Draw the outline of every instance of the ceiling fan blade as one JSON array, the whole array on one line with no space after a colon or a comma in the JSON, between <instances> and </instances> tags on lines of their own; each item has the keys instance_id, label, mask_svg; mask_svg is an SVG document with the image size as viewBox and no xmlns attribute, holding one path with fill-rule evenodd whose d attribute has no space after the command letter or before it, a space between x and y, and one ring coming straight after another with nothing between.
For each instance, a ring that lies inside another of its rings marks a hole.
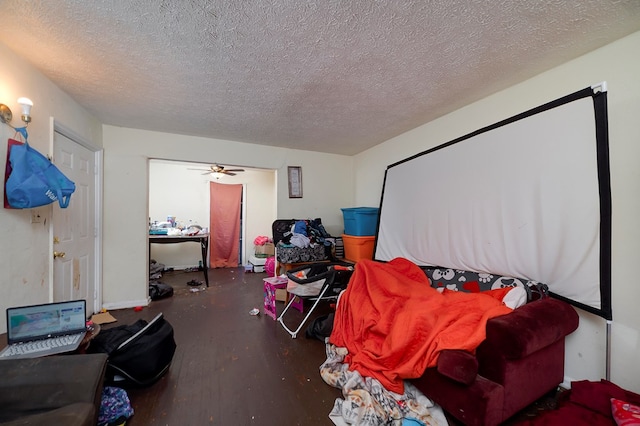
<instances>
[{"instance_id":1,"label":"ceiling fan blade","mask_svg":"<svg viewBox=\"0 0 640 426\"><path fill-rule=\"evenodd\" d=\"M243 172L246 170L240 168L234 169L225 169L225 167L218 164L212 164L209 169L197 168L186 168L189 170L195 170L202 171L206 172L201 175L216 174L216 173L234 176L237 174L233 172Z\"/></svg>"}]
</instances>

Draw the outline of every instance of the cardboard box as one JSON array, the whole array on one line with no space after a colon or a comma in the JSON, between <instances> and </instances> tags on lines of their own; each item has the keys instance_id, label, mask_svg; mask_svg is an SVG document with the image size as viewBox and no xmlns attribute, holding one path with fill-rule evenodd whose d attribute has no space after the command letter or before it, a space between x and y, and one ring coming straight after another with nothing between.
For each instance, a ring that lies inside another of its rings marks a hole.
<instances>
[{"instance_id":1,"label":"cardboard box","mask_svg":"<svg viewBox=\"0 0 640 426\"><path fill-rule=\"evenodd\" d=\"M269 256L273 256L275 253L275 248L273 243L267 243L263 245L256 245L255 248L255 254L258 255Z\"/></svg>"},{"instance_id":2,"label":"cardboard box","mask_svg":"<svg viewBox=\"0 0 640 426\"><path fill-rule=\"evenodd\" d=\"M285 303L289 303L288 297L296 298L291 305L291 308L297 309L298 311L303 312L303 300L299 297L288 293L286 289L276 289L275 297L277 301L281 301Z\"/></svg>"},{"instance_id":3,"label":"cardboard box","mask_svg":"<svg viewBox=\"0 0 640 426\"><path fill-rule=\"evenodd\" d=\"M280 301L285 302L287 301L287 290L285 289L276 289L275 293L275 297L276 301Z\"/></svg>"}]
</instances>

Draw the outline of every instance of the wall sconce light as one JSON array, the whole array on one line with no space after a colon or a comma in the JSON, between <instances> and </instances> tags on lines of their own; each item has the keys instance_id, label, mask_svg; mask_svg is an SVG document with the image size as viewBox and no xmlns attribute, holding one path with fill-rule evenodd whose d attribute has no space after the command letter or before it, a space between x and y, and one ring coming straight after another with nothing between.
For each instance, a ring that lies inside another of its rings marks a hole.
<instances>
[{"instance_id":1,"label":"wall sconce light","mask_svg":"<svg viewBox=\"0 0 640 426\"><path fill-rule=\"evenodd\" d=\"M6 124L10 124L9 123L12 119L12 113L9 107L4 104L0 104L0 121L1 121Z\"/></svg>"},{"instance_id":2,"label":"wall sconce light","mask_svg":"<svg viewBox=\"0 0 640 426\"><path fill-rule=\"evenodd\" d=\"M21 119L27 124L31 122L31 118L30 113L33 103L30 99L25 97L21 97L16 101L21 105L22 111Z\"/></svg>"},{"instance_id":3,"label":"wall sconce light","mask_svg":"<svg viewBox=\"0 0 640 426\"><path fill-rule=\"evenodd\" d=\"M22 111L21 119L25 122L25 127L31 122L31 118L30 113L33 103L30 99L24 97L20 97L17 102L20 104ZM4 104L0 104L0 121L6 124L15 129L10 123L13 117L12 111L8 106Z\"/></svg>"},{"instance_id":4,"label":"wall sconce light","mask_svg":"<svg viewBox=\"0 0 640 426\"><path fill-rule=\"evenodd\" d=\"M8 106L4 104L0 104L0 121L6 124L17 132L21 133L26 140L28 137L27 133L26 128L31 121L30 113L33 103L29 98L21 97L16 101L20 104L22 112L21 118L25 125L24 127L15 127L12 125L10 123L13 117L11 110Z\"/></svg>"}]
</instances>

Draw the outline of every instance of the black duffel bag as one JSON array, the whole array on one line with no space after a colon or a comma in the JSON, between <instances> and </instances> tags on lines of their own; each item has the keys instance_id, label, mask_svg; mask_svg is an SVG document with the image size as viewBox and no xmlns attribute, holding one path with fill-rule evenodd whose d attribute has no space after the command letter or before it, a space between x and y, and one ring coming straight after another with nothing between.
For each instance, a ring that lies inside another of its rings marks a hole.
<instances>
[{"instance_id":1,"label":"black duffel bag","mask_svg":"<svg viewBox=\"0 0 640 426\"><path fill-rule=\"evenodd\" d=\"M103 330L91 341L88 352L93 353L106 353L108 357L105 383L111 385L125 388L130 387L144 387L149 386L158 380L168 371L176 349L173 328L164 318L162 314L158 314L150 323L142 319L130 325L125 325Z\"/></svg>"}]
</instances>

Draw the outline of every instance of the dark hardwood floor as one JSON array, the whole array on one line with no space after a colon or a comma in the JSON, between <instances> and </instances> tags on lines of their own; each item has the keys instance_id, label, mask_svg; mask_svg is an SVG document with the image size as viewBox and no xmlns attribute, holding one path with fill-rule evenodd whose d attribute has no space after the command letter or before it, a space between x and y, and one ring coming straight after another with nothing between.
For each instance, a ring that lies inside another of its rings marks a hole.
<instances>
[{"instance_id":1,"label":"dark hardwood floor","mask_svg":"<svg viewBox=\"0 0 640 426\"><path fill-rule=\"evenodd\" d=\"M340 390L325 384L319 374L319 367L325 359L325 347L321 341L305 338L303 333L293 340L277 322L263 313L263 273L245 273L243 269L209 269L210 287L201 286L202 291L194 292L186 283L192 280L205 281L202 272L166 272L160 280L174 287L174 297L155 301L138 313L131 309L110 311L119 321L104 327L130 324L141 318L149 320L161 311L174 328L177 349L170 369L161 380L148 388L127 390L136 414L126 424L130 426L164 425L333 425L328 416L336 398L342 397ZM555 406L555 395L548 395L507 422L508 425L515 425ZM291 310L287 315L292 324L303 318L299 311ZM323 303L312 319L330 310L328 304ZM261 310L257 317L248 313L253 307ZM278 301L278 313L283 309L283 303ZM452 426L460 424L450 418Z\"/></svg>"},{"instance_id":2,"label":"dark hardwood floor","mask_svg":"<svg viewBox=\"0 0 640 426\"><path fill-rule=\"evenodd\" d=\"M127 390L135 412L127 424L131 426L164 425L331 425L328 415L336 398L341 396L340 390L325 384L319 374L319 367L325 359L325 345L319 340L305 338L303 333L293 340L278 323L263 313L263 273L245 273L243 268L231 269L213 269L209 271L210 287L200 286L203 291L193 292L187 282L194 279L204 281L202 272L166 272L160 280L174 287L174 296L153 302L138 313L131 309L109 311L118 321L105 327L134 323L139 317L150 321L159 311L173 325L177 347L170 370L161 380L148 388ZM287 318L293 323L303 318L297 310L287 312ZM260 314L254 317L248 313L252 308L260 308ZM315 316L326 313L329 308L325 302L323 307ZM283 303L278 301L278 313L283 309Z\"/></svg>"}]
</instances>

